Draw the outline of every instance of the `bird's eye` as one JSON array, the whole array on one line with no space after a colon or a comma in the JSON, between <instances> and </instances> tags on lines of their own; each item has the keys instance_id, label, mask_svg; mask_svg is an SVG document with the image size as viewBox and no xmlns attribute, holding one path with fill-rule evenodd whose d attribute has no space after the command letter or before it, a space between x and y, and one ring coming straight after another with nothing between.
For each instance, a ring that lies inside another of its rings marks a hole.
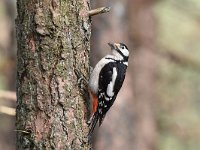
<instances>
[{"instance_id":1,"label":"bird's eye","mask_svg":"<svg viewBox=\"0 0 200 150\"><path fill-rule=\"evenodd\" d=\"M123 49L125 49L125 46L120 47Z\"/></svg>"}]
</instances>

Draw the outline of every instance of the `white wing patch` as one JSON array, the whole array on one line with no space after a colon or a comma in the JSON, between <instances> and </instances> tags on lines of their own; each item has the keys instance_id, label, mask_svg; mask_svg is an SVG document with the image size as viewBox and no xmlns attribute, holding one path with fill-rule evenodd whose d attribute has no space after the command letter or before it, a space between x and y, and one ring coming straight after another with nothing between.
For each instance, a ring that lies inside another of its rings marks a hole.
<instances>
[{"instance_id":1,"label":"white wing patch","mask_svg":"<svg viewBox=\"0 0 200 150\"><path fill-rule=\"evenodd\" d=\"M107 94L109 97L113 97L114 95L114 89L115 83L117 76L117 70L115 66L113 69L112 80L108 85L107 90Z\"/></svg>"}]
</instances>

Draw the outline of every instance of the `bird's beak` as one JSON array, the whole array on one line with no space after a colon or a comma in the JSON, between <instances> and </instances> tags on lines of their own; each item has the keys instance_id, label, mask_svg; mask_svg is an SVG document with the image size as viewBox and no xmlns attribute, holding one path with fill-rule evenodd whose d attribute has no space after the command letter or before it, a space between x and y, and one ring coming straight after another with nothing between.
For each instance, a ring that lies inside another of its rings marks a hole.
<instances>
[{"instance_id":1,"label":"bird's beak","mask_svg":"<svg viewBox=\"0 0 200 150\"><path fill-rule=\"evenodd\" d=\"M120 44L114 43L115 44L109 43L108 44L111 48L112 49L119 49Z\"/></svg>"}]
</instances>

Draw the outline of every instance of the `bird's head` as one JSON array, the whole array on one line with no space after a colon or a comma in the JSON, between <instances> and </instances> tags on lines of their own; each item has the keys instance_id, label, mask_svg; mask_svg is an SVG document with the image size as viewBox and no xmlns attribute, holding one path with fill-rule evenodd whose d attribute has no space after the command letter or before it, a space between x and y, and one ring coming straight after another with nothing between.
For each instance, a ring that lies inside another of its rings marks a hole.
<instances>
[{"instance_id":1,"label":"bird's head","mask_svg":"<svg viewBox=\"0 0 200 150\"><path fill-rule=\"evenodd\" d=\"M129 51L126 45L122 43L109 43L107 44L111 47L112 53L113 55L117 57L128 58L129 56Z\"/></svg>"}]
</instances>

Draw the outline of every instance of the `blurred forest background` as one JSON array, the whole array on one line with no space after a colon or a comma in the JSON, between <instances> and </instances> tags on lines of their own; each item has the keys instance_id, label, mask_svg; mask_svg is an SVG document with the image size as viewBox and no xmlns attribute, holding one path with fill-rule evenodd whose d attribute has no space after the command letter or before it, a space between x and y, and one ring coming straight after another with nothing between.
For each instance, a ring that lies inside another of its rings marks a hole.
<instances>
[{"instance_id":1,"label":"blurred forest background","mask_svg":"<svg viewBox=\"0 0 200 150\"><path fill-rule=\"evenodd\" d=\"M200 70L200 4L200 0L100 0L92 1L92 8L104 6L111 6L112 8L110 13L99 15L92 18L91 59L91 65L94 66L99 59L109 52L108 42L122 42L127 44L130 50L130 55L128 73L123 87L112 109L108 114L104 122L94 140L95 145L95 149L100 150L190 150L200 150L200 75L199 77ZM15 30L16 4L16 0L1 0L0 3L0 148L6 150L15 150L15 101L16 51Z\"/></svg>"}]
</instances>

